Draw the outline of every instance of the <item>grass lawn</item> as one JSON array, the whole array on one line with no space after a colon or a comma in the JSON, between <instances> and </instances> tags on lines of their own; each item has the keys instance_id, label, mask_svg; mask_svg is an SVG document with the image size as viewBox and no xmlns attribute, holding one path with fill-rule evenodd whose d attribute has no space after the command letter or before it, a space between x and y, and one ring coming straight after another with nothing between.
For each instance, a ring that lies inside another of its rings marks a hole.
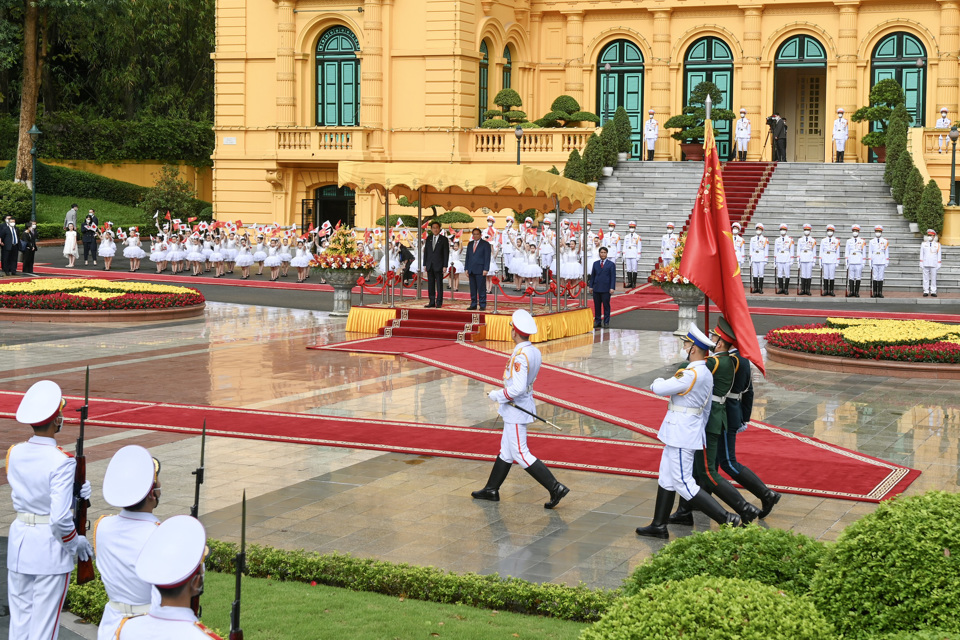
<instances>
[{"instance_id":1,"label":"grass lawn","mask_svg":"<svg viewBox=\"0 0 960 640\"><path fill-rule=\"evenodd\" d=\"M484 640L498 638L575 639L587 624L461 606L400 599L390 596L294 582L281 582L244 576L241 615L241 625L246 637L262 640L329 638L349 638L353 640L374 640L446 638L460 640ZM234 595L235 576L207 571L203 601L203 624L222 631L225 638L230 627L229 614Z\"/></svg>"},{"instance_id":2,"label":"grass lawn","mask_svg":"<svg viewBox=\"0 0 960 640\"><path fill-rule=\"evenodd\" d=\"M142 210L135 207L126 206L102 200L78 198L70 196L54 196L38 194L37 199L37 223L51 223L62 224L66 213L74 202L80 206L77 216L80 225L90 208L94 209L101 224L111 221L116 225L134 226L138 225L142 227L152 220L152 215L148 215Z\"/></svg>"}]
</instances>

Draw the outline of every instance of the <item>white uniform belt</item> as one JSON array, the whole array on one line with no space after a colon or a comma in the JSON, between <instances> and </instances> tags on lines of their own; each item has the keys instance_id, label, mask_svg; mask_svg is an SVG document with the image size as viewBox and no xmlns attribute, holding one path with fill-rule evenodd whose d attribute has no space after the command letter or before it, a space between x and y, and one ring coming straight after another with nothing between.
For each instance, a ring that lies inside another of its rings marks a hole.
<instances>
[{"instance_id":1,"label":"white uniform belt","mask_svg":"<svg viewBox=\"0 0 960 640\"><path fill-rule=\"evenodd\" d=\"M727 400L728 399L741 400L743 393L735 393L731 392L726 395Z\"/></svg>"},{"instance_id":2,"label":"white uniform belt","mask_svg":"<svg viewBox=\"0 0 960 640\"><path fill-rule=\"evenodd\" d=\"M17 512L17 520L21 521L29 526L34 526L38 524L50 524L50 515L41 515L29 513Z\"/></svg>"},{"instance_id":3,"label":"white uniform belt","mask_svg":"<svg viewBox=\"0 0 960 640\"><path fill-rule=\"evenodd\" d=\"M107 606L118 612L128 616L146 615L150 610L151 606L150 604L140 605L132 605L110 600Z\"/></svg>"},{"instance_id":4,"label":"white uniform belt","mask_svg":"<svg viewBox=\"0 0 960 640\"><path fill-rule=\"evenodd\" d=\"M712 395L711 397L712 401L721 404L725 404L726 400L726 396L720 396Z\"/></svg>"},{"instance_id":5,"label":"white uniform belt","mask_svg":"<svg viewBox=\"0 0 960 640\"><path fill-rule=\"evenodd\" d=\"M698 416L703 413L703 408L691 407L687 407L675 405L674 403L670 402L668 405L668 411L674 411L680 413Z\"/></svg>"}]
</instances>

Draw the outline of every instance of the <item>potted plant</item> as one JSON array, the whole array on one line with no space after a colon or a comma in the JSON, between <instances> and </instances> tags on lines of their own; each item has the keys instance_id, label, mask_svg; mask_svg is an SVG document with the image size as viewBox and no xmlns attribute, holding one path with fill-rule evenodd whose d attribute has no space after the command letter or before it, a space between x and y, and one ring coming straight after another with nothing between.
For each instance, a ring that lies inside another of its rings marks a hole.
<instances>
[{"instance_id":1,"label":"potted plant","mask_svg":"<svg viewBox=\"0 0 960 640\"><path fill-rule=\"evenodd\" d=\"M602 142L599 136L592 134L588 141L583 154L584 179L588 185L596 188L600 177L602 173L603 153Z\"/></svg>"},{"instance_id":2,"label":"potted plant","mask_svg":"<svg viewBox=\"0 0 960 640\"><path fill-rule=\"evenodd\" d=\"M720 120L732 121L735 117L734 113L730 110L720 108L723 102L723 94L717 85L707 80L696 85L690 95L687 106L683 108L681 115L677 115L668 119L663 127L680 130L670 136L679 141L686 160L703 160L702 141L706 116L705 102L708 95L711 97L712 105L711 119L715 121Z\"/></svg>"},{"instance_id":3,"label":"potted plant","mask_svg":"<svg viewBox=\"0 0 960 640\"><path fill-rule=\"evenodd\" d=\"M563 177L582 183L586 182L584 175L584 163L577 149L573 149L570 153L567 162L564 167L563 173Z\"/></svg>"},{"instance_id":4,"label":"potted plant","mask_svg":"<svg viewBox=\"0 0 960 640\"><path fill-rule=\"evenodd\" d=\"M375 267L374 258L370 255L359 251L353 232L349 227L342 226L334 231L325 250L314 257L309 266L334 288L334 306L331 316L348 316L352 303L351 291L361 278L367 278Z\"/></svg>"},{"instance_id":5,"label":"potted plant","mask_svg":"<svg viewBox=\"0 0 960 640\"><path fill-rule=\"evenodd\" d=\"M683 232L678 239L678 244L672 261L668 264L661 264L657 266L648 278L649 282L661 288L666 294L671 296L678 305L678 327L674 335L685 336L691 323L696 323L698 318L698 307L703 302L704 296L702 292L686 278L681 275L679 269L685 245L687 234Z\"/></svg>"},{"instance_id":6,"label":"potted plant","mask_svg":"<svg viewBox=\"0 0 960 640\"><path fill-rule=\"evenodd\" d=\"M908 220L911 232L915 233L919 233L918 215L920 207L921 200L923 196L924 186L923 179L918 168L913 166L908 176L904 192L903 205L903 215Z\"/></svg>"},{"instance_id":7,"label":"potted plant","mask_svg":"<svg viewBox=\"0 0 960 640\"><path fill-rule=\"evenodd\" d=\"M895 80L888 78L878 82L870 91L870 105L859 108L850 118L855 122L869 121L874 129L862 137L861 142L872 150L876 154L878 162L884 162L886 153L886 139L888 123L895 107L899 104L905 102L904 92L899 84Z\"/></svg>"},{"instance_id":8,"label":"potted plant","mask_svg":"<svg viewBox=\"0 0 960 640\"><path fill-rule=\"evenodd\" d=\"M884 178L885 182L892 187L894 183L898 180L897 175L900 170L898 164L900 157L907 149L907 142L908 128L912 118L906 109L905 104L901 102L894 109L890 117L888 129L886 133L886 150ZM905 179L910 173L906 173L902 175Z\"/></svg>"},{"instance_id":9,"label":"potted plant","mask_svg":"<svg viewBox=\"0 0 960 640\"><path fill-rule=\"evenodd\" d=\"M613 119L614 126L617 132L619 142L618 155L618 161L623 162L628 160L632 151L632 127L629 116L624 107L620 106L615 112Z\"/></svg>"},{"instance_id":10,"label":"potted plant","mask_svg":"<svg viewBox=\"0 0 960 640\"><path fill-rule=\"evenodd\" d=\"M599 124L599 117L590 112L581 111L579 103L572 97L568 95L561 95L552 102L551 111L535 122L537 126L553 128L564 127L572 127L588 123Z\"/></svg>"},{"instance_id":11,"label":"potted plant","mask_svg":"<svg viewBox=\"0 0 960 640\"><path fill-rule=\"evenodd\" d=\"M936 182L931 178L923 190L920 206L918 212L918 226L925 231L932 228L938 235L942 234L944 219L944 209L942 193Z\"/></svg>"},{"instance_id":12,"label":"potted plant","mask_svg":"<svg viewBox=\"0 0 960 640\"><path fill-rule=\"evenodd\" d=\"M898 207L898 213L903 214L903 207L905 192L907 181L914 166L912 155L909 151L905 151L900 152L896 160L890 162L895 162L894 169L892 173L892 181L890 185L893 191L892 195Z\"/></svg>"},{"instance_id":13,"label":"potted plant","mask_svg":"<svg viewBox=\"0 0 960 640\"><path fill-rule=\"evenodd\" d=\"M600 135L603 150L602 159L602 170L603 176L608 177L612 176L614 168L617 162L619 147L619 139L614 122L612 119L605 122Z\"/></svg>"}]
</instances>

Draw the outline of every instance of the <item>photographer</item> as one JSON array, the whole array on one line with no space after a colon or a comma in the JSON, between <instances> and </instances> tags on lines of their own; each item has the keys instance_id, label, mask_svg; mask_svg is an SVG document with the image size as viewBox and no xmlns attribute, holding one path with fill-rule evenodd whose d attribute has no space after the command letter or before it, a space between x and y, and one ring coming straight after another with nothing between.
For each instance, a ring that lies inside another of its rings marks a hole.
<instances>
[{"instance_id":1,"label":"photographer","mask_svg":"<svg viewBox=\"0 0 960 640\"><path fill-rule=\"evenodd\" d=\"M774 112L774 114L766 119L766 123L770 130L773 140L773 161L786 161L787 131L787 124L785 119L781 118L779 112Z\"/></svg>"}]
</instances>

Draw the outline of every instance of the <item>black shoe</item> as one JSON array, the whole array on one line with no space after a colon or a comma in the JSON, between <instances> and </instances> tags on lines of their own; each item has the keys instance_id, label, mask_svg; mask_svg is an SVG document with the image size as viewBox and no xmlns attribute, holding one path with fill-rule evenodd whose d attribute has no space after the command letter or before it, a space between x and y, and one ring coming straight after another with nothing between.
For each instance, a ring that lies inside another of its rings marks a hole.
<instances>
[{"instance_id":1,"label":"black shoe","mask_svg":"<svg viewBox=\"0 0 960 640\"><path fill-rule=\"evenodd\" d=\"M472 492L471 496L475 499L491 501L499 501L499 491L496 489L485 488L480 490Z\"/></svg>"},{"instance_id":2,"label":"black shoe","mask_svg":"<svg viewBox=\"0 0 960 640\"><path fill-rule=\"evenodd\" d=\"M927 293L923 293L923 297L927 297L930 295Z\"/></svg>"},{"instance_id":3,"label":"black shoe","mask_svg":"<svg viewBox=\"0 0 960 640\"><path fill-rule=\"evenodd\" d=\"M666 539L670 536L667 527L668 520L676 496L675 492L667 490L662 487L658 486L658 489L653 520L649 526L645 527L640 527L636 529L636 534L642 536Z\"/></svg>"},{"instance_id":4,"label":"black shoe","mask_svg":"<svg viewBox=\"0 0 960 640\"><path fill-rule=\"evenodd\" d=\"M741 525L741 518L736 514L725 511L715 499L705 491L702 488L689 502L692 507L703 512L709 517L720 524L729 524L735 526Z\"/></svg>"},{"instance_id":5,"label":"black shoe","mask_svg":"<svg viewBox=\"0 0 960 640\"><path fill-rule=\"evenodd\" d=\"M682 498L681 498L679 502L677 510L668 518L668 523L681 525L692 526L694 522L692 509L690 509L689 502Z\"/></svg>"},{"instance_id":6,"label":"black shoe","mask_svg":"<svg viewBox=\"0 0 960 640\"><path fill-rule=\"evenodd\" d=\"M493 501L499 501L499 489L513 465L503 460L498 456L496 459L486 486L481 490L470 493L474 499Z\"/></svg>"},{"instance_id":7,"label":"black shoe","mask_svg":"<svg viewBox=\"0 0 960 640\"><path fill-rule=\"evenodd\" d=\"M878 288L878 297L882 299L884 297L883 293L883 289L884 281L880 281L877 286Z\"/></svg>"},{"instance_id":8,"label":"black shoe","mask_svg":"<svg viewBox=\"0 0 960 640\"><path fill-rule=\"evenodd\" d=\"M485 311L486 307L487 306L480 306L479 309L481 311Z\"/></svg>"},{"instance_id":9,"label":"black shoe","mask_svg":"<svg viewBox=\"0 0 960 640\"><path fill-rule=\"evenodd\" d=\"M932 293L931 296L935 298L938 297L936 293Z\"/></svg>"},{"instance_id":10,"label":"black shoe","mask_svg":"<svg viewBox=\"0 0 960 640\"><path fill-rule=\"evenodd\" d=\"M525 469L538 483L549 491L550 495L550 500L544 504L544 509L552 509L557 506L561 499L569 493L569 488L558 482L550 471L539 459Z\"/></svg>"},{"instance_id":11,"label":"black shoe","mask_svg":"<svg viewBox=\"0 0 960 640\"><path fill-rule=\"evenodd\" d=\"M468 307L467 310L476 310L477 308L477 306L476 305L472 305Z\"/></svg>"},{"instance_id":12,"label":"black shoe","mask_svg":"<svg viewBox=\"0 0 960 640\"><path fill-rule=\"evenodd\" d=\"M593 328L601 328L601 323L599 322L595 322L593 326Z\"/></svg>"},{"instance_id":13,"label":"black shoe","mask_svg":"<svg viewBox=\"0 0 960 640\"><path fill-rule=\"evenodd\" d=\"M436 305L432 303L425 305L425 308L436 308Z\"/></svg>"},{"instance_id":14,"label":"black shoe","mask_svg":"<svg viewBox=\"0 0 960 640\"><path fill-rule=\"evenodd\" d=\"M784 280L784 284L783 295L789 295L790 285L790 278L785 278Z\"/></svg>"},{"instance_id":15,"label":"black shoe","mask_svg":"<svg viewBox=\"0 0 960 640\"><path fill-rule=\"evenodd\" d=\"M763 295L764 291L763 292L764 284L764 278L760 276L759 281L759 289L758 293L762 295Z\"/></svg>"},{"instance_id":16,"label":"black shoe","mask_svg":"<svg viewBox=\"0 0 960 640\"><path fill-rule=\"evenodd\" d=\"M780 493L767 489L767 493L761 497L762 508L760 509L758 517L762 519L766 518L782 497Z\"/></svg>"},{"instance_id":17,"label":"black shoe","mask_svg":"<svg viewBox=\"0 0 960 640\"><path fill-rule=\"evenodd\" d=\"M725 503L737 513L743 525L745 525L757 518L760 513L760 509L746 501L737 489L731 484L725 480L719 478L714 491L714 495Z\"/></svg>"}]
</instances>

